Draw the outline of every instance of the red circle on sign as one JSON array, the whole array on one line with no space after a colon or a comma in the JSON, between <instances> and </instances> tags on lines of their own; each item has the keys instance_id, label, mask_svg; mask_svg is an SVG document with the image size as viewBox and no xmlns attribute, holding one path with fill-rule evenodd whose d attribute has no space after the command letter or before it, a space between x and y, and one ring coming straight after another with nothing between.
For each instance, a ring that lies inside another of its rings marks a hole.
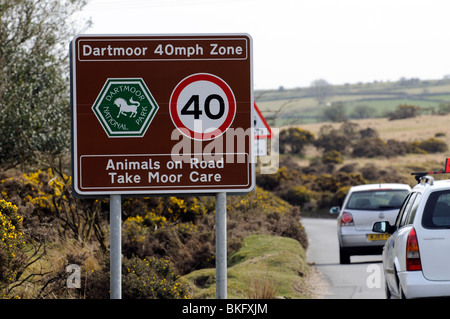
<instances>
[{"instance_id":1,"label":"red circle on sign","mask_svg":"<svg viewBox=\"0 0 450 319\"><path fill-rule=\"evenodd\" d=\"M210 140L218 137L224 133L231 125L234 119L236 112L236 105L234 95L232 91L226 82L220 78L214 75L206 73L198 73L189 76L180 81L173 91L169 102L170 114L172 120L174 124L184 135L197 140ZM177 106L180 95L185 88L189 85L201 81L205 81L210 82L218 86L226 96L228 104L228 112L225 116L225 119L219 127L211 131L203 133L194 131L186 126L180 118Z\"/></svg>"}]
</instances>

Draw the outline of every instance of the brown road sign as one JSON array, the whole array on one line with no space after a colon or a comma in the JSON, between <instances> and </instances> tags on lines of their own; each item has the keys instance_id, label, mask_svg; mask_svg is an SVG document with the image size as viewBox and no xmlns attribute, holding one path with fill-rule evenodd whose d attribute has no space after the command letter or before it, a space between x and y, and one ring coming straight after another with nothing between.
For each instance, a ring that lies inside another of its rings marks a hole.
<instances>
[{"instance_id":1,"label":"brown road sign","mask_svg":"<svg viewBox=\"0 0 450 319\"><path fill-rule=\"evenodd\" d=\"M253 189L255 175L252 158L253 129L252 39L247 34L213 34L209 35L79 35L72 40L70 49L71 70L73 186L75 194L85 196L120 194L195 194L225 192L244 193Z\"/></svg>"}]
</instances>

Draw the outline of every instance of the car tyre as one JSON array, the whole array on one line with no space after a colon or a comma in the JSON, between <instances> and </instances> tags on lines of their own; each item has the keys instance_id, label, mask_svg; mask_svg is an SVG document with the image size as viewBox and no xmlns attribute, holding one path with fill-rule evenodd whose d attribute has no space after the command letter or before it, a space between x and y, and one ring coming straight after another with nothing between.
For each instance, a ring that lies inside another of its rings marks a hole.
<instances>
[{"instance_id":1,"label":"car tyre","mask_svg":"<svg viewBox=\"0 0 450 319\"><path fill-rule=\"evenodd\" d=\"M386 280L385 282L385 289L386 299L392 299L392 295L388 286L388 284Z\"/></svg>"},{"instance_id":2,"label":"car tyre","mask_svg":"<svg viewBox=\"0 0 450 319\"><path fill-rule=\"evenodd\" d=\"M344 248L340 247L339 252L339 256L340 264L350 264L350 255L348 251Z\"/></svg>"},{"instance_id":3,"label":"car tyre","mask_svg":"<svg viewBox=\"0 0 450 319\"><path fill-rule=\"evenodd\" d=\"M406 299L405 295L402 288L400 284L399 285L399 298L402 299Z\"/></svg>"}]
</instances>

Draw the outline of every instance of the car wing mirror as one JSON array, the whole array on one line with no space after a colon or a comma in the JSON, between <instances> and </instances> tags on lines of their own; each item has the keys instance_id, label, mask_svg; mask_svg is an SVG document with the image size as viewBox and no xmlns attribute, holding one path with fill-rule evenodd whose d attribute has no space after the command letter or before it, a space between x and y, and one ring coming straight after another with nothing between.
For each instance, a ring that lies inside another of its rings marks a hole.
<instances>
[{"instance_id":1,"label":"car wing mirror","mask_svg":"<svg viewBox=\"0 0 450 319\"><path fill-rule=\"evenodd\" d=\"M336 206L332 207L329 211L330 214L335 215L340 213L340 208L339 206Z\"/></svg>"},{"instance_id":2,"label":"car wing mirror","mask_svg":"<svg viewBox=\"0 0 450 319\"><path fill-rule=\"evenodd\" d=\"M378 233L385 233L392 234L394 231L395 230L395 226L391 226L389 222L387 221L378 221L373 224L372 231Z\"/></svg>"}]
</instances>

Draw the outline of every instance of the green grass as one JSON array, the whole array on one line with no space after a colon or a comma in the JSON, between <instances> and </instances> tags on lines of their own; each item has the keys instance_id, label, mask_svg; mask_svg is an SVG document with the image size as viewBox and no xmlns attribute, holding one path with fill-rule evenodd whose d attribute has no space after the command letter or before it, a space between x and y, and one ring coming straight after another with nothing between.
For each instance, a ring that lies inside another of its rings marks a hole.
<instances>
[{"instance_id":1,"label":"green grass","mask_svg":"<svg viewBox=\"0 0 450 319\"><path fill-rule=\"evenodd\" d=\"M250 298L254 299L277 298L309 298L308 289L305 279L310 270L306 260L305 251L298 241L289 238L264 235L252 235L245 238L242 248L230 257L228 262L227 283L228 299L245 299ZM215 298L215 269L202 269L191 273L183 277L184 281L188 282L193 291L192 297L196 299Z\"/></svg>"},{"instance_id":2,"label":"green grass","mask_svg":"<svg viewBox=\"0 0 450 319\"><path fill-rule=\"evenodd\" d=\"M384 117L389 112L394 111L399 104L412 104L424 108L434 107L437 111L440 103L446 103L450 102L450 82L447 80L430 80L408 85L401 85L397 82L373 83L342 85L333 86L331 95L327 98L326 102L331 103L338 102L342 102L346 105L347 111L347 116L351 114L356 106L361 105L372 107L375 111L374 117ZM269 123L275 126L320 122L323 110L318 105L317 101L311 93L308 87L303 88L266 91L256 91L255 94L256 103L266 119L270 117L281 108L282 110L277 115L277 119L275 123Z\"/></svg>"}]
</instances>

